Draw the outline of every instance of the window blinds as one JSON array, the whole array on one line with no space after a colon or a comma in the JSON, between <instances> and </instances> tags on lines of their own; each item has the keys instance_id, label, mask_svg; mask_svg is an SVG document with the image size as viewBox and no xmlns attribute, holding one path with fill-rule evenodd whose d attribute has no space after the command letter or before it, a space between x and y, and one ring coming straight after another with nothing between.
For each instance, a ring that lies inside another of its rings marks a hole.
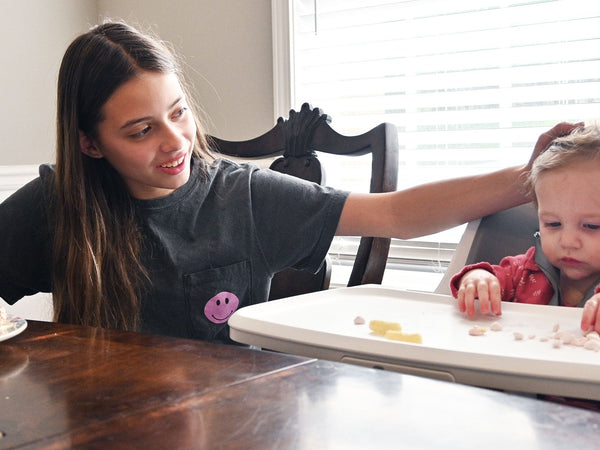
<instances>
[{"instance_id":1,"label":"window blinds","mask_svg":"<svg viewBox=\"0 0 600 450\"><path fill-rule=\"evenodd\" d=\"M306 101L323 109L334 118L333 127L348 134L361 133L383 121L398 125L401 150L400 181L405 186L433 179L482 171L525 162L539 134L560 121L590 120L597 116L600 86L600 2L583 0L527 1L518 2L485 0L463 1L414 0L410 1L371 0L294 0L294 55L295 107Z\"/></svg>"},{"instance_id":2,"label":"window blinds","mask_svg":"<svg viewBox=\"0 0 600 450\"><path fill-rule=\"evenodd\" d=\"M292 0L291 60L293 91L292 107L299 108L304 101L321 108L333 118L332 126L343 134L359 134L385 121L398 126L400 149L399 188L439 179L489 171L526 162L539 135L560 121L588 121L596 119L600 89L600 2L584 0L509 1L505 0L404 0ZM442 270L462 232L463 227L410 242L393 241L390 262L415 268L427 266L429 270ZM362 163L351 160L345 165L336 164L327 168L330 184L364 192L368 185ZM341 261L352 253L352 239L344 238L335 242L332 252Z\"/></svg>"}]
</instances>

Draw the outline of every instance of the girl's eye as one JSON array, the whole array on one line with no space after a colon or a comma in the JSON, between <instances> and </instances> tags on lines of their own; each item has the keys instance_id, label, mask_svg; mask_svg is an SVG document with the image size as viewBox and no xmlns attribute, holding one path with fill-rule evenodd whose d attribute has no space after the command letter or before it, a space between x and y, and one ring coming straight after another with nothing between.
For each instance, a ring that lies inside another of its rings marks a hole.
<instances>
[{"instance_id":1,"label":"girl's eye","mask_svg":"<svg viewBox=\"0 0 600 450\"><path fill-rule=\"evenodd\" d=\"M590 230L596 230L600 229L600 225L594 224L584 224L584 227Z\"/></svg>"},{"instance_id":2,"label":"girl's eye","mask_svg":"<svg viewBox=\"0 0 600 450\"><path fill-rule=\"evenodd\" d=\"M140 131L131 135L132 138L140 138L144 136L150 131L150 127L148 126L146 126Z\"/></svg>"},{"instance_id":3,"label":"girl's eye","mask_svg":"<svg viewBox=\"0 0 600 450\"><path fill-rule=\"evenodd\" d=\"M177 110L173 116L173 118L178 118L183 116L187 110L189 108L185 107L183 107L178 110Z\"/></svg>"}]
</instances>

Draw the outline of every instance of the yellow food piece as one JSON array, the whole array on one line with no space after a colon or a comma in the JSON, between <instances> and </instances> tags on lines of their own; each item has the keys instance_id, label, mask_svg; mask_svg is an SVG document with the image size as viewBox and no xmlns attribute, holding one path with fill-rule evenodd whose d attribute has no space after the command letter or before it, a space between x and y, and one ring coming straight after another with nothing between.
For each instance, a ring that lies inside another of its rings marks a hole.
<instances>
[{"instance_id":1,"label":"yellow food piece","mask_svg":"<svg viewBox=\"0 0 600 450\"><path fill-rule=\"evenodd\" d=\"M393 330L388 330L385 334L385 338L392 340L422 344L422 336L418 333L405 333L401 331Z\"/></svg>"},{"instance_id":2,"label":"yellow food piece","mask_svg":"<svg viewBox=\"0 0 600 450\"><path fill-rule=\"evenodd\" d=\"M375 333L379 335L385 335L388 330L392 330L399 331L401 330L401 326L399 323L380 320L371 320L369 323L369 328Z\"/></svg>"}]
</instances>

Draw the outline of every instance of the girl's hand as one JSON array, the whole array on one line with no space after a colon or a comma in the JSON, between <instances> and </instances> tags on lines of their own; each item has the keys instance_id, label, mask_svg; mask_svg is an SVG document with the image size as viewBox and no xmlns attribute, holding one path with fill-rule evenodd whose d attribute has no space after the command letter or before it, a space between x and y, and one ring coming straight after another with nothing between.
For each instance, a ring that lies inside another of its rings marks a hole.
<instances>
[{"instance_id":1,"label":"girl's hand","mask_svg":"<svg viewBox=\"0 0 600 450\"><path fill-rule=\"evenodd\" d=\"M475 299L479 298L479 309L482 314L487 314L491 312L496 315L501 315L501 291L500 284L496 276L486 270L480 269L475 269L466 273L461 279L457 297L458 301L459 310L466 313L469 318L475 316Z\"/></svg>"},{"instance_id":2,"label":"girl's hand","mask_svg":"<svg viewBox=\"0 0 600 450\"><path fill-rule=\"evenodd\" d=\"M600 333L600 294L596 294L589 299L588 299L584 306L583 311L581 323L581 330L585 333L593 331Z\"/></svg>"},{"instance_id":3,"label":"girl's hand","mask_svg":"<svg viewBox=\"0 0 600 450\"><path fill-rule=\"evenodd\" d=\"M530 159L527 165L527 170L530 170L534 160L549 147L553 140L559 137L570 134L576 128L584 126L584 122L575 123L575 124L564 122L562 122L557 124L551 129L539 136Z\"/></svg>"}]
</instances>

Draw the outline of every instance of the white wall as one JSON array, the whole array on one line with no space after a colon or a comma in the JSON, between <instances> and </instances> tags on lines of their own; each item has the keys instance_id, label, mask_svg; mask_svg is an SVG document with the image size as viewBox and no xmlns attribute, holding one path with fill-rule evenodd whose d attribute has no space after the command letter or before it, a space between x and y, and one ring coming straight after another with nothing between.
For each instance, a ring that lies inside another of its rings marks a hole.
<instances>
[{"instance_id":1,"label":"white wall","mask_svg":"<svg viewBox=\"0 0 600 450\"><path fill-rule=\"evenodd\" d=\"M273 99L271 17L270 0L0 0L0 107L0 165L37 164L54 160L56 85L57 73L63 53L74 37L104 18L123 19L143 27L151 27L163 39L171 41L187 62L186 75L198 94L198 100L204 110L207 132L232 140L251 138L274 126Z\"/></svg>"},{"instance_id":2,"label":"white wall","mask_svg":"<svg viewBox=\"0 0 600 450\"><path fill-rule=\"evenodd\" d=\"M54 159L56 91L56 80L61 57L69 42L97 19L96 2L91 0L0 0L0 165L27 164L37 164Z\"/></svg>"},{"instance_id":3,"label":"white wall","mask_svg":"<svg viewBox=\"0 0 600 450\"><path fill-rule=\"evenodd\" d=\"M198 100L206 115L205 126L208 132L226 139L241 140L254 137L266 131L274 125L273 100L271 15L271 0L98 0L98 11L101 18L121 19L143 28L152 25L154 32L174 45L187 62L186 77L194 84Z\"/></svg>"}]
</instances>

